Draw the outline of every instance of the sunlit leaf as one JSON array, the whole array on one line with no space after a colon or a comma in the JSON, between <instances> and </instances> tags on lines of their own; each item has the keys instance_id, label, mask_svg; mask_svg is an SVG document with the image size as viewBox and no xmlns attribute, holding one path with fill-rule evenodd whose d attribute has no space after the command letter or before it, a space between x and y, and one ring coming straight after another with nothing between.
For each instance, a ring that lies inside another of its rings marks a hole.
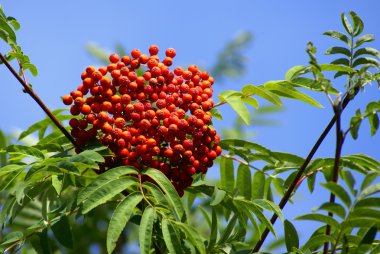
<instances>
[{"instance_id":1,"label":"sunlit leaf","mask_svg":"<svg viewBox=\"0 0 380 254\"><path fill-rule=\"evenodd\" d=\"M368 34L364 35L358 38L354 46L354 48L356 48L360 46L364 43L370 42L374 41L374 36L371 34Z\"/></svg>"},{"instance_id":2,"label":"sunlit leaf","mask_svg":"<svg viewBox=\"0 0 380 254\"><path fill-rule=\"evenodd\" d=\"M340 201L341 199L345 205L349 208L351 205L351 199L349 195L344 188L340 185L336 183L332 182L330 182L321 184L321 185L330 191L338 197L339 197Z\"/></svg>"},{"instance_id":3,"label":"sunlit leaf","mask_svg":"<svg viewBox=\"0 0 380 254\"><path fill-rule=\"evenodd\" d=\"M184 252L184 251L181 247L181 238L177 229L173 227L172 223L165 217L163 217L162 222L162 234L167 248L169 252L169 253L180 254Z\"/></svg>"},{"instance_id":4,"label":"sunlit leaf","mask_svg":"<svg viewBox=\"0 0 380 254\"><path fill-rule=\"evenodd\" d=\"M324 203L317 209L322 210L324 210L332 213L338 216L343 219L344 219L346 215L346 211L344 207L341 205L337 203L333 203L327 202L325 203Z\"/></svg>"},{"instance_id":5,"label":"sunlit leaf","mask_svg":"<svg viewBox=\"0 0 380 254\"><path fill-rule=\"evenodd\" d=\"M297 231L294 226L289 220L285 220L284 223L284 228L285 238L286 248L289 253L291 251L293 247L298 248L299 248L299 239Z\"/></svg>"},{"instance_id":6,"label":"sunlit leaf","mask_svg":"<svg viewBox=\"0 0 380 254\"><path fill-rule=\"evenodd\" d=\"M309 213L311 214L307 214L294 218L297 220L308 220L322 222L326 224L330 225L335 228L337 228L339 227L339 223L333 218L329 216L321 214L313 213Z\"/></svg>"},{"instance_id":7,"label":"sunlit leaf","mask_svg":"<svg viewBox=\"0 0 380 254\"><path fill-rule=\"evenodd\" d=\"M281 106L282 104L282 102L280 98L276 95L272 93L266 89L262 86L245 85L242 89L243 94L246 95L256 95L263 98L277 106Z\"/></svg>"},{"instance_id":8,"label":"sunlit leaf","mask_svg":"<svg viewBox=\"0 0 380 254\"><path fill-rule=\"evenodd\" d=\"M351 53L349 49L342 47L332 47L327 50L326 50L325 54L327 55L334 54L342 54L347 56L350 57Z\"/></svg>"},{"instance_id":9,"label":"sunlit leaf","mask_svg":"<svg viewBox=\"0 0 380 254\"><path fill-rule=\"evenodd\" d=\"M269 90L277 94L278 95L289 98L300 100L314 106L322 108L324 107L318 102L309 96L295 89L289 82L285 81L269 81L263 86Z\"/></svg>"},{"instance_id":10,"label":"sunlit leaf","mask_svg":"<svg viewBox=\"0 0 380 254\"><path fill-rule=\"evenodd\" d=\"M137 179L134 177L126 176L118 179L114 179L102 185L89 195L87 199L83 201L82 213L85 214L87 213L96 207L106 202L110 199L119 194L126 189L133 185L137 183Z\"/></svg>"},{"instance_id":11,"label":"sunlit leaf","mask_svg":"<svg viewBox=\"0 0 380 254\"><path fill-rule=\"evenodd\" d=\"M240 95L236 95L238 96L230 96L224 99L227 101L227 102L234 110L238 115L244 122L246 125L250 125L250 114L243 101Z\"/></svg>"}]
</instances>

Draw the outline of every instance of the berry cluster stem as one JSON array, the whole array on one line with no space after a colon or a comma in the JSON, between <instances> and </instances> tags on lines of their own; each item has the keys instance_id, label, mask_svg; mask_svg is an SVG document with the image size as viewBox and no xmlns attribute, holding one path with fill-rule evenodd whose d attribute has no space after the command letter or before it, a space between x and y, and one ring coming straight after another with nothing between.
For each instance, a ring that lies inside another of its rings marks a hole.
<instances>
[{"instance_id":1,"label":"berry cluster stem","mask_svg":"<svg viewBox=\"0 0 380 254\"><path fill-rule=\"evenodd\" d=\"M62 125L47 107L38 96L32 89L28 83L22 79L10 64L1 52L0 54L0 58L2 61L13 75L21 84L24 88L25 90L32 98L43 110L49 117L59 129L74 146L76 148L81 150L81 149L76 143L72 136L69 133Z\"/></svg>"}]
</instances>

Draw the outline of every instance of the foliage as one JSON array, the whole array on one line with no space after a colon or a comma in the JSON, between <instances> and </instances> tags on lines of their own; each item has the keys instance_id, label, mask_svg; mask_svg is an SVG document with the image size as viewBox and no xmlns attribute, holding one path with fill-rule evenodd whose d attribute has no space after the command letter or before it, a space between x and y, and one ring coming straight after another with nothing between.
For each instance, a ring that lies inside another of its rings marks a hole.
<instances>
[{"instance_id":1,"label":"foliage","mask_svg":"<svg viewBox=\"0 0 380 254\"><path fill-rule=\"evenodd\" d=\"M150 168L139 170L131 166L118 166L101 173L99 169L109 151L106 147L96 143L76 155L74 145L49 118L39 121L20 134L18 142L12 142L0 131L0 223L3 229L0 234L0 253L13 253L20 249L29 253L91 253L91 248L96 245L100 252L121 253L137 243L141 253L252 253L259 250L268 233L278 236L273 225L278 217L282 221L284 229L283 250L292 253L380 253L378 233L380 229L380 185L378 181L380 173L380 162L364 154L341 155L340 151L347 134L351 133L354 139L358 138L358 129L363 119L368 118L371 129L371 135L375 135L379 126L380 101L370 102L362 114L359 109L345 129L340 115L346 107L365 86L379 79L379 51L365 45L374 40L372 35L362 35L364 24L356 13L349 12L350 21L344 13L341 17L345 32L329 31L324 34L339 41L339 46L333 46L324 53L340 57L330 63L320 65L315 55L316 49L312 43L308 44L309 65L292 67L286 74L284 80L274 80L258 85L250 84L242 87L241 91L228 90L220 93L213 113L216 119L222 114L216 107L225 104L230 105L244 123L250 125L251 112L247 107L259 108L258 96L279 108L284 103L283 99L295 99L316 107L323 107L303 89L326 94L334 113L332 120L307 158L284 152L276 151L245 139L234 137L221 140L220 144L225 152L219 159L220 177L216 182L210 181L201 176L195 176L192 186L187 189L184 197L180 198L172 184L161 171ZM322 204L313 212L298 216L297 220L313 221L321 224L305 242L301 242L298 232L291 219L283 215L282 210L305 180L311 192L319 192L322 188L330 192L330 200ZM29 69L33 74L37 74L17 43L14 31L20 27L13 17L7 17L0 7L0 37L13 49L7 54L6 61L16 58L21 62L21 69ZM335 122L337 131L337 154L332 158L311 158ZM53 114L61 123L72 117L63 110L54 110ZM345 89L341 92L334 84L337 77L344 77L346 81ZM39 137L35 144L26 144L24 140L31 135ZM322 175L325 181L320 186L316 185L316 175ZM283 197L277 206L274 193L278 193ZM101 51L95 51L99 58L103 58ZM233 50L235 44L230 44L226 49ZM153 181L141 181L146 177Z\"/></svg>"}]
</instances>

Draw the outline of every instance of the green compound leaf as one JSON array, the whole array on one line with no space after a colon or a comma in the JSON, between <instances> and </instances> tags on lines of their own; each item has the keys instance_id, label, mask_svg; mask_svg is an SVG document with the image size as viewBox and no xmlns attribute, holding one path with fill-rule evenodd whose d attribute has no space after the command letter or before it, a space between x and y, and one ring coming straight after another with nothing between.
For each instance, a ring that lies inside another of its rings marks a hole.
<instances>
[{"instance_id":1,"label":"green compound leaf","mask_svg":"<svg viewBox=\"0 0 380 254\"><path fill-rule=\"evenodd\" d=\"M309 104L316 107L323 108L323 106L318 102L309 96L297 90L292 86L290 82L286 81L269 81L263 86L269 90L278 95L289 98L293 99L300 100Z\"/></svg>"},{"instance_id":2,"label":"green compound leaf","mask_svg":"<svg viewBox=\"0 0 380 254\"><path fill-rule=\"evenodd\" d=\"M299 248L299 239L297 231L293 224L288 220L285 220L284 223L285 241L286 247L288 252L292 251L293 247L298 248Z\"/></svg>"},{"instance_id":3,"label":"green compound leaf","mask_svg":"<svg viewBox=\"0 0 380 254\"><path fill-rule=\"evenodd\" d=\"M156 211L150 206L145 209L143 214L141 220L139 228L139 235L140 253L144 254L148 254L151 253L152 234L153 232L153 225L156 215Z\"/></svg>"},{"instance_id":4,"label":"green compound leaf","mask_svg":"<svg viewBox=\"0 0 380 254\"><path fill-rule=\"evenodd\" d=\"M182 202L177 192L172 184L169 180L163 173L156 169L148 168L143 174L148 176L152 178L163 191L167 196L168 200L172 206L179 219L179 220L184 221L186 220L186 215L184 207Z\"/></svg>"},{"instance_id":5,"label":"green compound leaf","mask_svg":"<svg viewBox=\"0 0 380 254\"><path fill-rule=\"evenodd\" d=\"M192 227L184 223L179 222L175 221L174 223L185 233L186 237L197 250L200 254L206 254L206 250L205 247L204 242L199 233L199 232Z\"/></svg>"},{"instance_id":6,"label":"green compound leaf","mask_svg":"<svg viewBox=\"0 0 380 254\"><path fill-rule=\"evenodd\" d=\"M110 221L107 232L107 249L108 253L112 253L116 246L116 244L122 232L129 220L133 214L135 208L141 201L143 197L140 192L134 192L126 197L119 203L114 212Z\"/></svg>"}]
</instances>

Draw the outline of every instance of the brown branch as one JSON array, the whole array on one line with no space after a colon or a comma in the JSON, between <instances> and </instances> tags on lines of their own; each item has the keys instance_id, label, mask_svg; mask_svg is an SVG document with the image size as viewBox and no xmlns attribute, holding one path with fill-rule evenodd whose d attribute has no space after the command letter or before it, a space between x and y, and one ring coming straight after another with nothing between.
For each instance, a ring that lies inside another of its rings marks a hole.
<instances>
[{"instance_id":1,"label":"brown branch","mask_svg":"<svg viewBox=\"0 0 380 254\"><path fill-rule=\"evenodd\" d=\"M245 161L233 156L225 154L222 153L221 155L222 157L236 161L253 169L261 173L270 177L274 177L273 176L262 170L252 165Z\"/></svg>"},{"instance_id":2,"label":"brown branch","mask_svg":"<svg viewBox=\"0 0 380 254\"><path fill-rule=\"evenodd\" d=\"M342 110L339 102L339 105L332 107L334 108L334 112L337 119L336 122L336 147L334 165L333 169L332 182L336 183L338 182L341 153L344 140L344 135L341 128L341 112ZM324 245L323 254L327 254L329 250L329 242L325 242ZM331 225L327 225L326 228L325 234L327 235L331 235ZM335 194L331 192L329 202L333 204L335 201ZM333 213L329 211L328 216L333 217ZM333 253L335 252L335 248L332 252Z\"/></svg>"},{"instance_id":3,"label":"brown branch","mask_svg":"<svg viewBox=\"0 0 380 254\"><path fill-rule=\"evenodd\" d=\"M70 134L62 125L47 107L38 96L32 89L31 87L26 81L25 75L24 74L25 81L23 80L13 68L1 52L0 54L0 58L2 61L13 75L19 82L23 87L26 93L28 93L32 98L43 110L58 128L74 146L76 148L80 150L82 150L76 143L74 139ZM21 68L21 69L23 73L23 69Z\"/></svg>"}]
</instances>

